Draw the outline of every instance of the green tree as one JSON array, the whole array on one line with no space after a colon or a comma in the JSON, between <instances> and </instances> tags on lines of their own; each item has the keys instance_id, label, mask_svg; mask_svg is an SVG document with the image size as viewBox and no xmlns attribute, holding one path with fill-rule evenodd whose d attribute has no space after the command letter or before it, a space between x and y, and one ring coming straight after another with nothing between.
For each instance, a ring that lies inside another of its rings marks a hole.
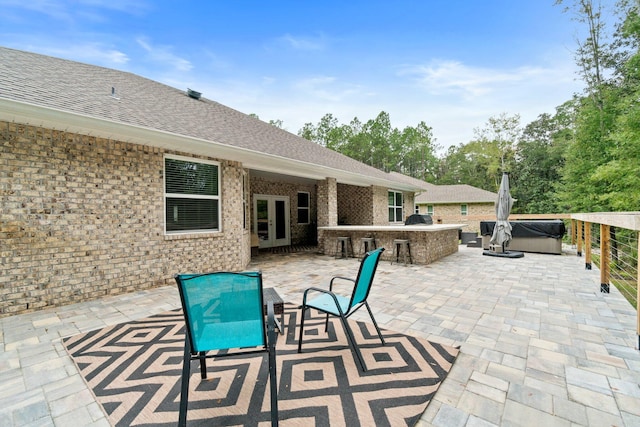
<instances>
[{"instance_id":1,"label":"green tree","mask_svg":"<svg viewBox=\"0 0 640 427\"><path fill-rule=\"evenodd\" d=\"M640 53L638 48L640 37L640 21L639 6L637 2L632 4L623 1L622 6L627 6L625 18L620 28L619 37L624 41L618 44L634 49L625 58L625 62L619 67L621 80L617 87L616 110L617 115L613 124L613 130L610 135L611 145L607 159L591 174L591 181L595 186L607 190L598 194L597 199L599 204L615 211L637 211L640 204L640 107L637 102L640 97Z\"/></svg>"},{"instance_id":2,"label":"green tree","mask_svg":"<svg viewBox=\"0 0 640 427\"><path fill-rule=\"evenodd\" d=\"M394 170L409 176L432 183L436 181L439 160L434 153L440 148L436 144L432 132L432 128L428 126L425 122L421 122L415 127L406 127L400 132L396 132L392 141L393 155L397 162Z\"/></svg>"},{"instance_id":3,"label":"green tree","mask_svg":"<svg viewBox=\"0 0 640 427\"><path fill-rule=\"evenodd\" d=\"M503 170L509 172L514 169L515 155L515 147L521 131L520 126L520 118L518 114L511 116L504 113L489 119L483 128L474 129L475 139L469 143L450 148L442 163L438 184L456 184L463 183L491 191L498 191Z\"/></svg>"},{"instance_id":4,"label":"green tree","mask_svg":"<svg viewBox=\"0 0 640 427\"><path fill-rule=\"evenodd\" d=\"M575 0L572 8L578 22L585 26L587 32L584 40L578 40L578 47L575 55L577 64L580 68L580 74L586 85L585 96L580 99L576 112L574 126L574 135L567 147L562 184L557 193L560 208L570 211L588 211L610 210L606 195L610 192L610 182L605 178L609 175L604 173L598 178L593 174L603 166L615 160L615 142L612 137L619 113L620 88L616 79L606 80L605 75L614 75L616 71L624 68L622 64L618 64L614 60L626 57L616 53L616 48L624 44L605 42L611 38L606 33L606 28L602 19L603 9L600 3L592 0Z\"/></svg>"},{"instance_id":5,"label":"green tree","mask_svg":"<svg viewBox=\"0 0 640 427\"><path fill-rule=\"evenodd\" d=\"M400 172L421 179L435 179L438 160L435 154L437 147L434 142L431 128L423 122L419 123L417 127L407 127L401 131L392 126L389 114L383 111L375 118L363 123L356 117L348 124L339 124L338 120L330 113L323 116L317 126L310 123L305 124L298 134L304 138L313 141L326 147L381 170Z\"/></svg>"},{"instance_id":6,"label":"green tree","mask_svg":"<svg viewBox=\"0 0 640 427\"><path fill-rule=\"evenodd\" d=\"M556 115L541 114L537 119L526 126L518 143L516 153L517 162L512 174L517 184L512 191L512 195L517 201L513 208L514 213L552 213L557 212L556 189L560 181L562 168L564 164L564 152L573 135L572 127L574 108L571 100L556 109Z\"/></svg>"}]
</instances>

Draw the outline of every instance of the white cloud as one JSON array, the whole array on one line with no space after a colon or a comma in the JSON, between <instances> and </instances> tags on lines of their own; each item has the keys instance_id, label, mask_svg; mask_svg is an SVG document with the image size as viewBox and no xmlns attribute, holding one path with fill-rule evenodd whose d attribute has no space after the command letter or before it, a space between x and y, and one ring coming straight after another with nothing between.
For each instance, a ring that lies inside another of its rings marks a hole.
<instances>
[{"instance_id":1,"label":"white cloud","mask_svg":"<svg viewBox=\"0 0 640 427\"><path fill-rule=\"evenodd\" d=\"M278 39L279 41L296 50L309 51L316 51L324 49L326 42L323 36L316 37L308 37L294 36L290 34L285 34Z\"/></svg>"},{"instance_id":2,"label":"white cloud","mask_svg":"<svg viewBox=\"0 0 640 427\"><path fill-rule=\"evenodd\" d=\"M531 85L537 82L546 82L550 83L564 76L555 68L549 68L525 66L512 69L507 69L475 67L468 66L458 61L446 60L435 60L426 65L418 65L405 67L399 72L400 76L412 76L420 87L432 95L457 94L467 99L493 95L502 91L507 87L512 87L519 84Z\"/></svg>"},{"instance_id":3,"label":"white cloud","mask_svg":"<svg viewBox=\"0 0 640 427\"><path fill-rule=\"evenodd\" d=\"M324 101L337 102L346 102L349 98L353 99L357 95L361 101L367 95L363 93L362 88L358 84L343 83L335 77L331 76L318 76L314 77L302 78L293 83L293 90L297 92L299 97L303 99L306 98L311 102L320 102Z\"/></svg>"},{"instance_id":4,"label":"white cloud","mask_svg":"<svg viewBox=\"0 0 640 427\"><path fill-rule=\"evenodd\" d=\"M95 43L93 44L87 44L73 45L62 48L39 45L37 49L28 47L25 50L37 51L49 55L72 59L77 61L106 66L121 68L122 65L128 63L130 59L128 55L121 51Z\"/></svg>"},{"instance_id":5,"label":"white cloud","mask_svg":"<svg viewBox=\"0 0 640 427\"><path fill-rule=\"evenodd\" d=\"M154 46L144 38L140 37L136 41L148 54L150 59L155 62L158 62L182 72L190 71L193 67L192 63L186 59L179 57L171 52L171 47L167 46Z\"/></svg>"}]
</instances>

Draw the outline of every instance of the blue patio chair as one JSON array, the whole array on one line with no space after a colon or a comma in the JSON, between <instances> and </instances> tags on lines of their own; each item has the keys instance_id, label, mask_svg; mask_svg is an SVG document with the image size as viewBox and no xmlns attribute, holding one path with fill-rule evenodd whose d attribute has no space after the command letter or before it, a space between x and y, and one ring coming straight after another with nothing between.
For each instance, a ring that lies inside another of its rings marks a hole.
<instances>
[{"instance_id":1,"label":"blue patio chair","mask_svg":"<svg viewBox=\"0 0 640 427\"><path fill-rule=\"evenodd\" d=\"M278 410L275 342L276 338L273 303L267 303L267 320L265 325L264 306L262 288L262 276L260 272L245 272L241 273L221 272L204 274L183 274L174 276L178 285L186 326L179 419L179 426L186 426L189 382L191 371L191 360L198 360L200 364L201 378L206 379L206 359L262 352L268 352L271 399L271 426L278 426ZM245 349L241 351L221 351L219 350ZM206 353L215 350L215 355Z\"/></svg>"},{"instance_id":2,"label":"blue patio chair","mask_svg":"<svg viewBox=\"0 0 640 427\"><path fill-rule=\"evenodd\" d=\"M304 290L303 301L301 307L301 320L298 345L298 353L301 353L305 314L306 310L312 308L326 314L325 331L327 333L329 315L340 317L350 346L363 371L367 370L360 351L355 340L351 329L346 319L363 306L365 306L372 320L382 344L386 344L367 301L379 260L384 248L379 248L366 253L361 262L358 274L356 279L338 276L333 277L330 281L329 290L312 287ZM342 296L333 292L334 281L338 279L345 280L353 283L353 288L350 297ZM317 292L322 294L308 301L309 292Z\"/></svg>"}]
</instances>

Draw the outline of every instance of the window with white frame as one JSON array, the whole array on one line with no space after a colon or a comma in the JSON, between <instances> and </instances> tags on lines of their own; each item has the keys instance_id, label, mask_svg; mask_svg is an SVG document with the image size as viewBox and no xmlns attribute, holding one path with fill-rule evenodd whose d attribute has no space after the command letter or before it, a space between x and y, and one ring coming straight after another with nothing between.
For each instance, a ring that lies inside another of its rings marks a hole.
<instances>
[{"instance_id":1,"label":"window with white frame","mask_svg":"<svg viewBox=\"0 0 640 427\"><path fill-rule=\"evenodd\" d=\"M219 163L215 162L178 156L165 155L165 233L179 233L220 231L220 210L221 199L220 194Z\"/></svg>"},{"instance_id":2,"label":"window with white frame","mask_svg":"<svg viewBox=\"0 0 640 427\"><path fill-rule=\"evenodd\" d=\"M467 216L468 214L468 205L466 204L461 204L461 215L463 216Z\"/></svg>"},{"instance_id":3,"label":"window with white frame","mask_svg":"<svg viewBox=\"0 0 640 427\"><path fill-rule=\"evenodd\" d=\"M402 192L392 190L388 190L388 202L389 218L389 222L403 222L403 196Z\"/></svg>"},{"instance_id":4,"label":"window with white frame","mask_svg":"<svg viewBox=\"0 0 640 427\"><path fill-rule=\"evenodd\" d=\"M418 206L417 203L414 207L414 213L416 214L420 214L419 204Z\"/></svg>"},{"instance_id":5,"label":"window with white frame","mask_svg":"<svg viewBox=\"0 0 640 427\"><path fill-rule=\"evenodd\" d=\"M427 205L427 214L429 215L433 215L434 213L434 205Z\"/></svg>"},{"instance_id":6,"label":"window with white frame","mask_svg":"<svg viewBox=\"0 0 640 427\"><path fill-rule=\"evenodd\" d=\"M310 218L310 192L297 192L297 224L309 224Z\"/></svg>"}]
</instances>

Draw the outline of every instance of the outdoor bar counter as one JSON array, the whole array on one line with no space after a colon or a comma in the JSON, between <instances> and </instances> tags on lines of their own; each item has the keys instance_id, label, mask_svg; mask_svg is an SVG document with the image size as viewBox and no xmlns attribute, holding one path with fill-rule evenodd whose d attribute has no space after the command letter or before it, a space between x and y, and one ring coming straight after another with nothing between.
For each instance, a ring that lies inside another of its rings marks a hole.
<instances>
[{"instance_id":1,"label":"outdoor bar counter","mask_svg":"<svg viewBox=\"0 0 640 427\"><path fill-rule=\"evenodd\" d=\"M355 256L359 256L361 252L361 237L375 237L376 247L384 247L385 251L382 255L382 260L391 261L393 252L393 239L406 239L410 240L411 254L415 264L428 264L457 252L459 243L459 230L467 225L463 224L435 224L433 225L395 225L383 226L361 225L344 225L325 227L318 227L318 251L327 255L335 256L337 247L336 243L338 237L350 237L353 245Z\"/></svg>"}]
</instances>

